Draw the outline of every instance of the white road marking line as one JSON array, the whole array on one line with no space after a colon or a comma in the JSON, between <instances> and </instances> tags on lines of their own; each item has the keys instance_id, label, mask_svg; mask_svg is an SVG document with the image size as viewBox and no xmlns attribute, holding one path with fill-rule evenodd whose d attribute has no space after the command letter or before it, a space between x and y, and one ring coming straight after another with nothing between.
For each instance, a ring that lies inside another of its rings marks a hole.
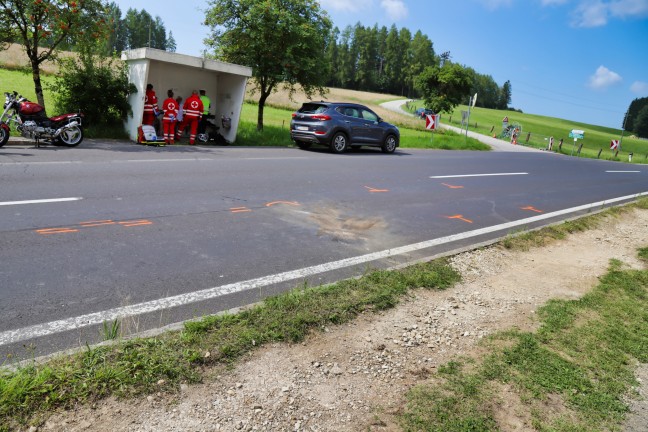
<instances>
[{"instance_id":1,"label":"white road marking line","mask_svg":"<svg viewBox=\"0 0 648 432\"><path fill-rule=\"evenodd\" d=\"M308 267L215 287L193 292L108 310L7 331L0 333L0 346L99 324L121 318L138 315L212 299L220 296L271 285L357 265L390 257L409 253L448 243L521 226L575 212L600 208L605 205L637 198L648 195L648 191L640 193L587 204L497 225L390 249Z\"/></svg>"},{"instance_id":2,"label":"white road marking line","mask_svg":"<svg viewBox=\"0 0 648 432\"><path fill-rule=\"evenodd\" d=\"M430 176L431 179L454 178L469 177L474 177L497 176L506 176L523 175L527 175L529 174L525 172L521 172L519 173L501 173L479 174L474 174L458 175L436 176Z\"/></svg>"},{"instance_id":3,"label":"white road marking line","mask_svg":"<svg viewBox=\"0 0 648 432\"><path fill-rule=\"evenodd\" d=\"M639 173L642 171L636 170L609 170L604 172L608 173Z\"/></svg>"},{"instance_id":4,"label":"white road marking line","mask_svg":"<svg viewBox=\"0 0 648 432\"><path fill-rule=\"evenodd\" d=\"M81 197L71 197L67 198L46 199L34 200L14 201L0 202L0 206L16 205L31 204L49 203L58 202L78 201L84 199Z\"/></svg>"}]
</instances>

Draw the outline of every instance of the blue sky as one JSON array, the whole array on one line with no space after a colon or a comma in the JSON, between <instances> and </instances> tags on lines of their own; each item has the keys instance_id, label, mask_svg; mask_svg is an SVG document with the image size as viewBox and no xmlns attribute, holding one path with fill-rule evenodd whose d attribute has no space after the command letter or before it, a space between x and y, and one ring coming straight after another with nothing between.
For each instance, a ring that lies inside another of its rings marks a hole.
<instances>
[{"instance_id":1,"label":"blue sky","mask_svg":"<svg viewBox=\"0 0 648 432\"><path fill-rule=\"evenodd\" d=\"M320 0L320 4L340 29L354 24L405 27L414 32L420 30L432 40L436 53L450 51L453 61L472 67L480 73L491 75L499 85L510 79L512 86L512 105L528 113L552 116L594 124L619 128L626 110L632 100L639 97L648 97L648 0L387 0ZM128 8L144 9L160 17L177 42L177 52L199 56L204 49L203 40L209 30L201 24L208 0L185 0L167 8L164 2L153 3L142 0L116 0L124 14Z\"/></svg>"}]
</instances>

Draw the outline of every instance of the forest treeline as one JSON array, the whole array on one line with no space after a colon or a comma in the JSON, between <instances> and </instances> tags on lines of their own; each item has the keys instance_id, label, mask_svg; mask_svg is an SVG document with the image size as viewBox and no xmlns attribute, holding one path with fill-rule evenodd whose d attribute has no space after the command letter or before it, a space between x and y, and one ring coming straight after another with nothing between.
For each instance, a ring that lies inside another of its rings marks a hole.
<instances>
[{"instance_id":1,"label":"forest treeline","mask_svg":"<svg viewBox=\"0 0 648 432\"><path fill-rule=\"evenodd\" d=\"M432 40L420 30L413 34L408 28L397 28L394 24L389 28L382 26L365 27L359 23L354 26L348 26L342 30L336 27L332 31L328 40L325 58L325 64L328 68L327 86L349 89L400 95L408 97L419 97L420 93L417 87L417 79L428 66L441 66L446 62L451 61L451 55L448 51L436 54ZM511 99L511 85L508 80L500 86L490 75L480 73L468 66L463 66L471 77L472 85L471 94L478 93L477 106L488 108L507 109Z\"/></svg>"}]
</instances>

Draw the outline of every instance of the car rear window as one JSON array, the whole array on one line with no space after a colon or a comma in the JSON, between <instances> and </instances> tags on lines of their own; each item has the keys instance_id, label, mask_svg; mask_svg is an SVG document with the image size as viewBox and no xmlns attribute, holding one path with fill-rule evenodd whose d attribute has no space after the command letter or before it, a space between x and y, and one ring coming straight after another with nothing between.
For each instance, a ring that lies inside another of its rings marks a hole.
<instances>
[{"instance_id":1,"label":"car rear window","mask_svg":"<svg viewBox=\"0 0 648 432\"><path fill-rule=\"evenodd\" d=\"M300 113L309 114L316 114L321 113L327 110L329 106L320 104L312 103L307 103L302 105L302 106L299 110Z\"/></svg>"}]
</instances>

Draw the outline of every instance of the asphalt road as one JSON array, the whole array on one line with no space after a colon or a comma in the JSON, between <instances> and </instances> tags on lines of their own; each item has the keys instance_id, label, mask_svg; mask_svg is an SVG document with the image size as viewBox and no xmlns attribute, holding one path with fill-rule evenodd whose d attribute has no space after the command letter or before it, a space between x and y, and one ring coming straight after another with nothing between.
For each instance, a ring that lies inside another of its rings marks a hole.
<instances>
[{"instance_id":1,"label":"asphalt road","mask_svg":"<svg viewBox=\"0 0 648 432\"><path fill-rule=\"evenodd\" d=\"M304 283L315 285L358 275L370 267L388 267L444 253L626 201L648 191L648 167L566 157L544 152L460 152L400 149L392 156L368 149L335 156L325 151L305 151L289 148L189 147L146 147L128 143L87 141L76 149L8 145L0 149L0 355L27 358L102 340L102 323L120 318L124 331L139 332L253 302Z\"/></svg>"}]
</instances>

